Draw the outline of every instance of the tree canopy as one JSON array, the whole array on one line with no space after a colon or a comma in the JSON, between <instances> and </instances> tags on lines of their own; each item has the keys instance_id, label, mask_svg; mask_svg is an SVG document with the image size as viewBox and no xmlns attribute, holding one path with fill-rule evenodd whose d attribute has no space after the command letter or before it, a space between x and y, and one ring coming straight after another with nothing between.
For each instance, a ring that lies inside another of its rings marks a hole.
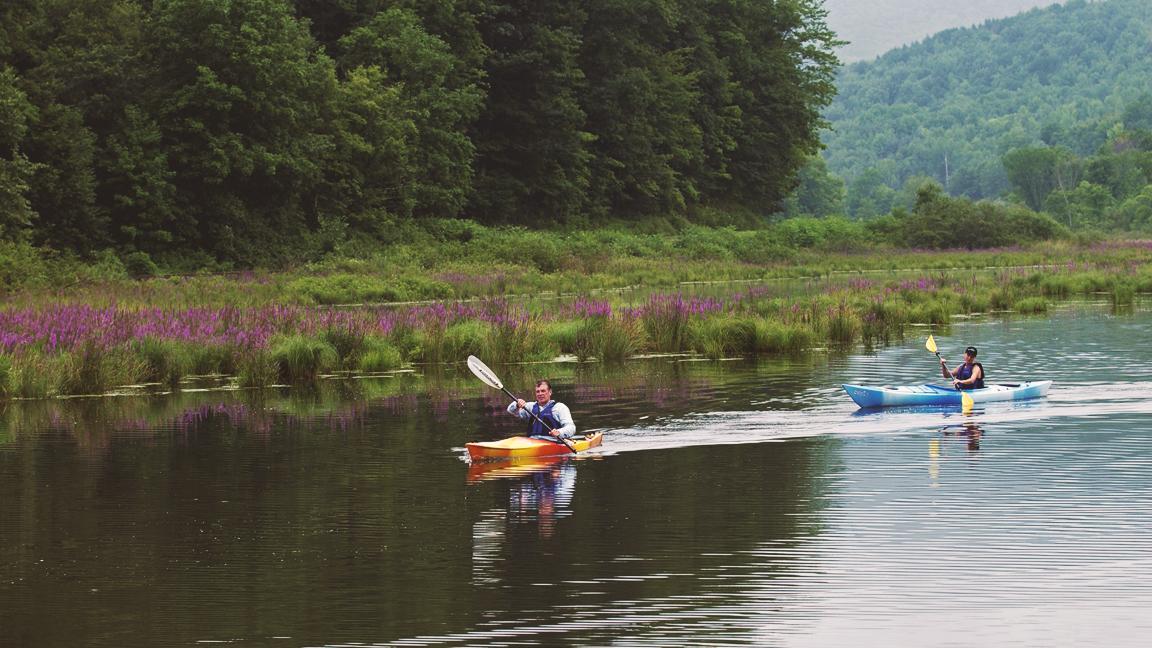
<instances>
[{"instance_id":1,"label":"tree canopy","mask_svg":"<svg viewBox=\"0 0 1152 648\"><path fill-rule=\"evenodd\" d=\"M835 42L819 0L782 0L765 4L740 0L340 0L119 0L98 4L79 0L13 0L0 9L0 237L86 253L102 249L253 265L314 255L335 237L378 237L400 221L457 216L491 224L589 223L670 215L689 216L701 208L736 208L769 216L797 183L797 171L820 146L821 112L834 96Z\"/></svg>"}]
</instances>

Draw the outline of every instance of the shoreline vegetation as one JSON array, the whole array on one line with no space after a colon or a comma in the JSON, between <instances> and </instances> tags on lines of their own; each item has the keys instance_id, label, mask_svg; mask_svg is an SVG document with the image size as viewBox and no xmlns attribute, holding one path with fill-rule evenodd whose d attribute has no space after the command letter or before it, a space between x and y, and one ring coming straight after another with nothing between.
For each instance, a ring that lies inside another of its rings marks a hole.
<instances>
[{"instance_id":1,"label":"shoreline vegetation","mask_svg":"<svg viewBox=\"0 0 1152 648\"><path fill-rule=\"evenodd\" d=\"M155 384L178 390L204 375L241 387L312 384L326 374L365 375L427 364L459 362L470 354L497 364L574 357L581 361L620 362L645 353L689 353L708 358L785 355L901 339L909 325L946 326L955 317L1008 311L1041 315L1056 301L1087 294L1106 293L1117 310L1133 306L1137 294L1152 292L1152 241L1120 241L1085 244L1054 242L987 250L912 251L870 248L863 252L799 251L753 260L762 233L712 229L667 237L601 231L562 235L491 229L475 239L442 242L430 247L393 247L365 259L336 258L288 272L129 278L122 267L72 286L27 284L7 295L0 313L0 400L108 393L128 385ZM497 254L496 238L506 242Z\"/></svg>"}]
</instances>

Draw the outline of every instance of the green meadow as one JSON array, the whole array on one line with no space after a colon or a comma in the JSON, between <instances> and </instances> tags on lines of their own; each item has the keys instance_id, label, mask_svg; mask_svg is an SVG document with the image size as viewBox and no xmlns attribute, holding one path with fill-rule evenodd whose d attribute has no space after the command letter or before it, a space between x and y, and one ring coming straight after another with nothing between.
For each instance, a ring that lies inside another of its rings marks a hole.
<instances>
[{"instance_id":1,"label":"green meadow","mask_svg":"<svg viewBox=\"0 0 1152 648\"><path fill-rule=\"evenodd\" d=\"M471 353L494 363L549 361L563 356L583 361L622 362L637 354L674 353L714 357L793 354L900 340L911 324L947 327L954 317L1014 313L1041 317L1055 302L1092 294L1123 310L1152 289L1151 243L1138 241L1054 242L985 250L902 250L825 236L819 247L799 247L775 230L689 229L673 235L602 231L563 233L449 223L455 231L354 257L336 257L290 270L133 277L114 259L84 265L32 260L22 282L10 290L0 314L0 398L30 398L115 392L129 385L179 389L211 377L217 384L247 387L311 384L326 377L380 373L426 364L459 363Z\"/></svg>"}]
</instances>

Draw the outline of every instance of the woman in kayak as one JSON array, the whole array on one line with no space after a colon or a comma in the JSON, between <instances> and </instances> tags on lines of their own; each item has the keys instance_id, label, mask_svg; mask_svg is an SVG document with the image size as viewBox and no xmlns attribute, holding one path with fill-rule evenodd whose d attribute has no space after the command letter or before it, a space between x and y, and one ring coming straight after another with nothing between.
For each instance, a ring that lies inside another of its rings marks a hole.
<instances>
[{"instance_id":1,"label":"woman in kayak","mask_svg":"<svg viewBox=\"0 0 1152 648\"><path fill-rule=\"evenodd\" d=\"M984 373L981 363L976 362L977 350L975 346L970 346L965 349L964 356L964 362L954 370L949 371L944 360L940 358L943 377L952 380L955 387L962 390L969 389L978 389L984 387Z\"/></svg>"},{"instance_id":2,"label":"woman in kayak","mask_svg":"<svg viewBox=\"0 0 1152 648\"><path fill-rule=\"evenodd\" d=\"M527 402L523 399L518 399L510 404L507 409L509 413L523 420L532 420L529 437L547 439L551 437L559 439L572 437L577 431L569 409L566 405L552 400L552 389L548 380L538 380L534 391L536 402L528 409Z\"/></svg>"}]
</instances>

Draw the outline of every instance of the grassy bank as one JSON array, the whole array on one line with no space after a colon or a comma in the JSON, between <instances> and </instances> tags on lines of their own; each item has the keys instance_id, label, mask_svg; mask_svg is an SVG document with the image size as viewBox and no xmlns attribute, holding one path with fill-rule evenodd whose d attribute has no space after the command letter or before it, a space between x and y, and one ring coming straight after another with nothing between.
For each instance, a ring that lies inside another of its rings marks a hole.
<instances>
[{"instance_id":1,"label":"grassy bank","mask_svg":"<svg viewBox=\"0 0 1152 648\"><path fill-rule=\"evenodd\" d=\"M494 363L551 359L562 355L616 362L641 353L696 353L709 356L790 354L821 347L876 343L900 337L908 324L947 324L954 316L999 311L1043 313L1052 301L1090 293L1107 293L1119 309L1132 304L1140 292L1152 292L1152 266L1147 243L1062 244L989 251L874 251L870 253L794 252L791 259L754 262L739 254L759 233L712 231L707 242L596 232L561 239L548 255L515 260L519 253L545 243L541 235L520 231L504 247L453 240L417 253L403 246L362 260L336 259L290 272L88 281L67 289L29 287L10 295L0 313L0 398L103 393L125 384L158 383L178 388L190 375L224 374L241 387L311 383L324 375L341 372L384 372L415 363L458 362L472 353ZM421 303L384 303L399 299L430 299ZM704 288L689 282L718 282ZM634 288L606 293L603 288Z\"/></svg>"}]
</instances>

